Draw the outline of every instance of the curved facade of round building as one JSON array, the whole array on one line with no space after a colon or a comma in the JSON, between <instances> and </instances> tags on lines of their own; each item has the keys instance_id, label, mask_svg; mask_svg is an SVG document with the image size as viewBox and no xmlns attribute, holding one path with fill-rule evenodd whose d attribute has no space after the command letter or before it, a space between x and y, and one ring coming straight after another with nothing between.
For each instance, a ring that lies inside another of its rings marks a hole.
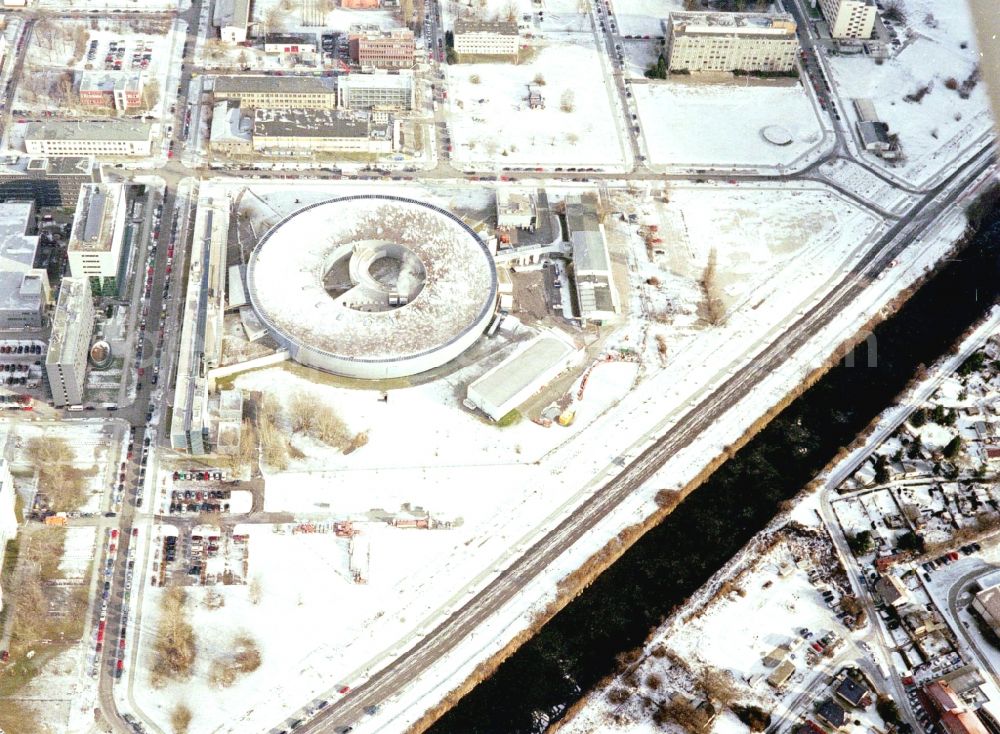
<instances>
[{"instance_id":1,"label":"curved facade of round building","mask_svg":"<svg viewBox=\"0 0 1000 734\"><path fill-rule=\"evenodd\" d=\"M304 207L276 224L257 244L247 267L247 291L256 314L296 362L340 375L368 379L384 379L421 373L452 360L475 342L488 325L495 311L498 287L495 263L489 249L470 228L446 210L406 198L382 195L362 195L337 198Z\"/></svg>"}]
</instances>

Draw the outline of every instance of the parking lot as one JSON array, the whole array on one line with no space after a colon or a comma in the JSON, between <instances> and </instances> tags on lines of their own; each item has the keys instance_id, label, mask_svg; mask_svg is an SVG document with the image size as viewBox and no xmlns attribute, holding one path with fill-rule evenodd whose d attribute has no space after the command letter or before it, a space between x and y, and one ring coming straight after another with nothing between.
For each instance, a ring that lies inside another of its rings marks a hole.
<instances>
[{"instance_id":1,"label":"parking lot","mask_svg":"<svg viewBox=\"0 0 1000 734\"><path fill-rule=\"evenodd\" d=\"M103 67L105 71L141 71L148 68L153 58L153 41L140 38L132 38L127 41L123 39L108 41L106 49L98 39L90 39L87 50L87 60L89 65L96 65L103 54ZM128 52L131 44L131 53Z\"/></svg>"}]
</instances>

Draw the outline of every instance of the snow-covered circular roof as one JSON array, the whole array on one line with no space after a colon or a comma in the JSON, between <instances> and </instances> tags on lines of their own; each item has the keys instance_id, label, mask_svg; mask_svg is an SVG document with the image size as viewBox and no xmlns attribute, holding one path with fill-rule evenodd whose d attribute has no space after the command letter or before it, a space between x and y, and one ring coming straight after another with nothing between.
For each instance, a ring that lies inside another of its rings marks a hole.
<instances>
[{"instance_id":1,"label":"snow-covered circular roof","mask_svg":"<svg viewBox=\"0 0 1000 734\"><path fill-rule=\"evenodd\" d=\"M780 125L770 125L763 128L761 132L765 140L775 145L781 146L790 145L793 141L793 136L786 128Z\"/></svg>"},{"instance_id":2,"label":"snow-covered circular roof","mask_svg":"<svg viewBox=\"0 0 1000 734\"><path fill-rule=\"evenodd\" d=\"M247 287L254 310L280 341L296 351L298 347L329 358L335 373L343 362L376 364L427 357L483 327L497 300L496 266L487 247L467 225L443 209L411 199L385 195L360 195L337 198L306 206L279 222L260 240L250 258L247 273Z\"/></svg>"}]
</instances>

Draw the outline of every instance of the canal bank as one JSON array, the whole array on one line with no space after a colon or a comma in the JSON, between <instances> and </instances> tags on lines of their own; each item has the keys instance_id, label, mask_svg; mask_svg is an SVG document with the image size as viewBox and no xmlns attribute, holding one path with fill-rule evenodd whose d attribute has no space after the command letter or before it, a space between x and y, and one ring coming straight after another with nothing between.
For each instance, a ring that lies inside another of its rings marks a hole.
<instances>
[{"instance_id":1,"label":"canal bank","mask_svg":"<svg viewBox=\"0 0 1000 734\"><path fill-rule=\"evenodd\" d=\"M997 251L1000 246L1000 214L995 204L961 255L948 261L892 318L873 330L874 337L858 348L853 367L837 366L789 405L661 523L646 534L526 644L429 730L436 732L536 732L546 717L557 717L588 688L614 669L616 654L635 647L670 610L692 593L773 516L782 501L792 496L864 428L903 388L921 365L935 361L997 298ZM869 347L877 350L869 367Z\"/></svg>"}]
</instances>

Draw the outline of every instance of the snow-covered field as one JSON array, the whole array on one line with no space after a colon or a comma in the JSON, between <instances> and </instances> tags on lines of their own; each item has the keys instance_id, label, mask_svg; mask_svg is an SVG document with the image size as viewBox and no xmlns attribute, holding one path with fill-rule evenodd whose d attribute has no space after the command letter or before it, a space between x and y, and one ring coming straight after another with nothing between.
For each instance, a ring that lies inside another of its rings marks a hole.
<instances>
[{"instance_id":1,"label":"snow-covered field","mask_svg":"<svg viewBox=\"0 0 1000 734\"><path fill-rule=\"evenodd\" d=\"M682 165L724 167L788 165L818 145L822 138L822 131L813 108L801 85L797 82L784 85L753 85L693 83L687 80L647 84L633 84L632 89L650 162L655 165ZM792 143L778 147L763 138L762 129L778 124L792 136Z\"/></svg>"},{"instance_id":2,"label":"snow-covered field","mask_svg":"<svg viewBox=\"0 0 1000 734\"><path fill-rule=\"evenodd\" d=\"M898 135L905 161L890 170L914 185L925 185L990 130L992 123L983 83L976 83L966 99L949 87L951 79L959 86L972 76L978 61L974 31L967 4L963 2L942 3L931 0L904 0L907 20L905 29L897 25L903 43L898 54L877 66L870 57L828 57L845 114L844 118L853 128L856 115L851 99L868 98L874 101L878 117L889 125L890 133ZM905 97L925 87L930 89L919 102L906 101Z\"/></svg>"},{"instance_id":3,"label":"snow-covered field","mask_svg":"<svg viewBox=\"0 0 1000 734\"><path fill-rule=\"evenodd\" d=\"M456 165L478 164L493 167L552 165L594 165L621 166L625 159L618 115L612 108L603 78L602 63L592 35L564 33L553 36L539 47L530 62L513 65L500 63L451 65L447 67L449 90L449 123L454 149L452 157ZM539 88L545 100L545 109L529 109L527 102L528 86L540 74L546 83Z\"/></svg>"}]
</instances>

